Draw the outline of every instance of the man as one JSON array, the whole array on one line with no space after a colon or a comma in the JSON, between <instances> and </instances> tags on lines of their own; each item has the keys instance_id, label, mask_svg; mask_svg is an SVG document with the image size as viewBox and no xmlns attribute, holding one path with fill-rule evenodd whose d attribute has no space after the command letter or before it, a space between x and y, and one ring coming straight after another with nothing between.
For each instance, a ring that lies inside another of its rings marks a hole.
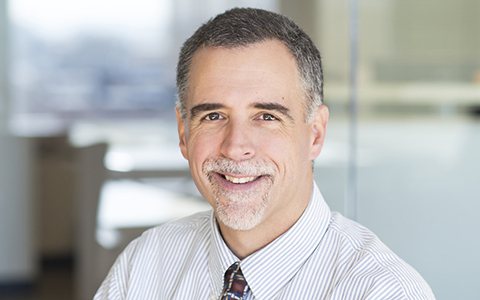
<instances>
[{"instance_id":1,"label":"man","mask_svg":"<svg viewBox=\"0 0 480 300\"><path fill-rule=\"evenodd\" d=\"M188 161L195 184L214 210L151 229L132 242L120 256L97 293L95 299L390 299L434 299L432 292L420 275L393 253L369 230L337 213L331 213L313 180L312 162L322 150L328 119L328 109L322 104L323 84L320 54L306 34L287 18L267 11L252 9L232 9L202 25L184 44L180 55L177 72L178 99L177 116L181 152Z\"/></svg>"}]
</instances>

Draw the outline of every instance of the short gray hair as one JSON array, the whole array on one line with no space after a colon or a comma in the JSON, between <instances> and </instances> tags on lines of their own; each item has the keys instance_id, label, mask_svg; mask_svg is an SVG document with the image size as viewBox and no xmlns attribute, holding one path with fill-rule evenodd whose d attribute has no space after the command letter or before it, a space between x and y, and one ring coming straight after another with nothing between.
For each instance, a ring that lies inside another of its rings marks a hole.
<instances>
[{"instance_id":1,"label":"short gray hair","mask_svg":"<svg viewBox=\"0 0 480 300\"><path fill-rule=\"evenodd\" d=\"M244 47L256 43L269 40L277 40L286 45L296 62L300 76L301 83L306 97L304 105L305 119L307 123L311 122L318 108L323 103L323 73L320 53L308 35L291 20L282 15L260 9L246 8L234 8L219 15L202 25L182 46L177 67L177 104L182 120L185 120L187 112L186 107L186 100L188 89L189 73L192 60L195 53L200 47L220 47L229 48Z\"/></svg>"}]
</instances>

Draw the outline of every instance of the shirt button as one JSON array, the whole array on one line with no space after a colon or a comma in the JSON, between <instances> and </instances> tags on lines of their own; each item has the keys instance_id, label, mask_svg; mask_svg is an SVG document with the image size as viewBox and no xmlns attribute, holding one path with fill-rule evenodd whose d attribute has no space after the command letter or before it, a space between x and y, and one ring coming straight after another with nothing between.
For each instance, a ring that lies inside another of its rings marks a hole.
<instances>
[{"instance_id":1,"label":"shirt button","mask_svg":"<svg viewBox=\"0 0 480 300\"><path fill-rule=\"evenodd\" d=\"M212 300L216 300L216 295L212 294L211 294L209 299Z\"/></svg>"}]
</instances>

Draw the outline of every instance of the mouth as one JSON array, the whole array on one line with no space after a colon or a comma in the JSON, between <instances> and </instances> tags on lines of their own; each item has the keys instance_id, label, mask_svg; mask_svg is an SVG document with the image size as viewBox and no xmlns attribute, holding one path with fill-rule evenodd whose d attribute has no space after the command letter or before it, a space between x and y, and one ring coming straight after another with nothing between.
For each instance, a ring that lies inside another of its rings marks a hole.
<instances>
[{"instance_id":1,"label":"mouth","mask_svg":"<svg viewBox=\"0 0 480 300\"><path fill-rule=\"evenodd\" d=\"M226 179L226 180L235 184L245 184L253 181L261 177L261 176L243 177L234 177L227 175L223 174L219 174L222 178Z\"/></svg>"},{"instance_id":2,"label":"mouth","mask_svg":"<svg viewBox=\"0 0 480 300\"><path fill-rule=\"evenodd\" d=\"M222 193L231 195L239 193L242 194L256 193L266 182L268 176L264 175L259 175L243 174L244 175L228 173L228 174L223 173L214 172L210 173L215 180L211 182L217 186L222 192Z\"/></svg>"},{"instance_id":3,"label":"mouth","mask_svg":"<svg viewBox=\"0 0 480 300\"><path fill-rule=\"evenodd\" d=\"M262 177L263 176L251 176L239 177L235 177L230 175L218 173L216 174L226 181L230 183L236 184L238 185L247 184L257 180L258 179Z\"/></svg>"},{"instance_id":4,"label":"mouth","mask_svg":"<svg viewBox=\"0 0 480 300\"><path fill-rule=\"evenodd\" d=\"M273 184L275 170L273 164L261 161L240 161L238 162L222 157L212 158L205 161L202 167L204 174L212 185L223 192L228 193L232 192L233 193L252 193L270 184Z\"/></svg>"}]
</instances>

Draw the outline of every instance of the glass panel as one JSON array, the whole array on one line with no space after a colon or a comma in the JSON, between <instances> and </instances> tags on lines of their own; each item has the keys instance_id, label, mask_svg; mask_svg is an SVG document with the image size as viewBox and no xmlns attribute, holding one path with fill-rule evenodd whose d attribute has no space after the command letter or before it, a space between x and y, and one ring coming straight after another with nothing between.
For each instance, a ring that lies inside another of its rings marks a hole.
<instances>
[{"instance_id":1,"label":"glass panel","mask_svg":"<svg viewBox=\"0 0 480 300\"><path fill-rule=\"evenodd\" d=\"M480 297L476 282L479 276L480 262L477 250L480 246L479 194L480 162L480 73L480 2L476 0L449 1L445 0L360 0L359 103L360 113L358 139L358 221L371 229L392 249L421 273L429 283L438 299L476 299ZM334 168L317 168L316 178L327 200L333 209L344 211L339 201L346 180L345 171L348 146L348 121L345 111L348 106L349 46L349 1L317 0L319 43L324 58L325 76L325 99L332 113L325 149L319 158L328 166L330 149L344 160Z\"/></svg>"},{"instance_id":2,"label":"glass panel","mask_svg":"<svg viewBox=\"0 0 480 300\"><path fill-rule=\"evenodd\" d=\"M420 272L430 284L438 299L475 299L480 297L476 284L480 262L476 249L480 246L480 221L478 217L480 206L478 201L480 170L480 123L477 116L480 105L480 21L480 2L473 0L450 1L446 0L415 1L411 0L361 0L359 96L360 109L359 140L359 168L358 221L370 228L391 248Z\"/></svg>"},{"instance_id":3,"label":"glass panel","mask_svg":"<svg viewBox=\"0 0 480 300\"><path fill-rule=\"evenodd\" d=\"M347 174L349 151L348 119L349 81L349 50L350 44L349 39L348 20L349 12L348 8L349 0L337 0L333 1L317 1L317 31L314 39L321 53L324 71L324 101L330 111L330 115L325 143L320 156L316 159L315 180L319 186L324 197L332 210L344 212L347 182Z\"/></svg>"}]
</instances>

